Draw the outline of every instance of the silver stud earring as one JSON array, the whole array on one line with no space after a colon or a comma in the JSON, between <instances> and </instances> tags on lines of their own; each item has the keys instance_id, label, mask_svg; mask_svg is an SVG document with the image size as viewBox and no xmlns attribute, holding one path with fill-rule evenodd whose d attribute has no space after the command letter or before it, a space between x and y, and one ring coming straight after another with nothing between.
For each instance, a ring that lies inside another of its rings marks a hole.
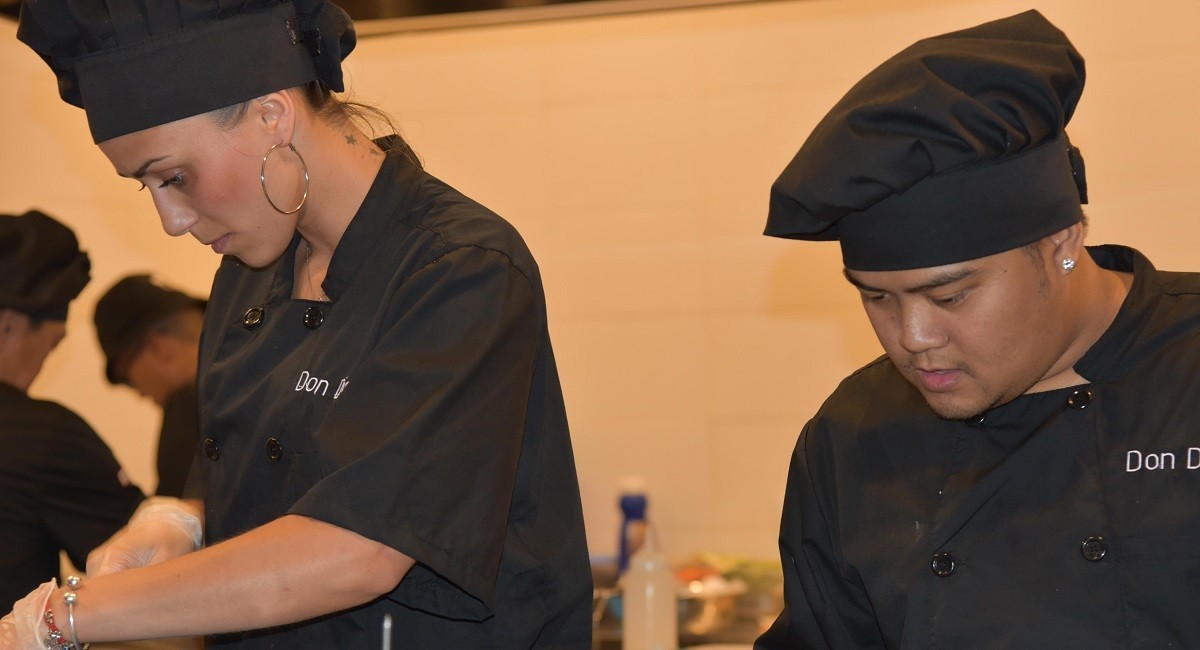
<instances>
[{"instance_id":1,"label":"silver stud earring","mask_svg":"<svg viewBox=\"0 0 1200 650\"><path fill-rule=\"evenodd\" d=\"M1068 272L1072 271L1076 265L1076 261L1071 258L1064 258L1061 262L1061 266L1064 272Z\"/></svg>"}]
</instances>

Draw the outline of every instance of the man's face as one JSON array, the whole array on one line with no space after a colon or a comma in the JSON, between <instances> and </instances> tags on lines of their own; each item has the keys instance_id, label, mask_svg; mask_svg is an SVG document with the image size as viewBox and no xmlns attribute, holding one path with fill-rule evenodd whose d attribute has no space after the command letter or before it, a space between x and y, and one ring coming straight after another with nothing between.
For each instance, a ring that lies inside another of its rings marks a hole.
<instances>
[{"instance_id":1,"label":"man's face","mask_svg":"<svg viewBox=\"0 0 1200 650\"><path fill-rule=\"evenodd\" d=\"M173 335L153 332L146 335L146 339L130 359L118 372L135 391L153 401L160 407L164 406L172 394L194 379L197 365L197 344Z\"/></svg>"},{"instance_id":2,"label":"man's face","mask_svg":"<svg viewBox=\"0 0 1200 650\"><path fill-rule=\"evenodd\" d=\"M1022 395L1043 379L1069 346L1062 301L1038 249L1025 247L979 259L943 266L910 270L869 272L846 269L846 276L860 291L866 312L887 355L908 381L918 388L932 409L942 418L966 419Z\"/></svg>"}]
</instances>

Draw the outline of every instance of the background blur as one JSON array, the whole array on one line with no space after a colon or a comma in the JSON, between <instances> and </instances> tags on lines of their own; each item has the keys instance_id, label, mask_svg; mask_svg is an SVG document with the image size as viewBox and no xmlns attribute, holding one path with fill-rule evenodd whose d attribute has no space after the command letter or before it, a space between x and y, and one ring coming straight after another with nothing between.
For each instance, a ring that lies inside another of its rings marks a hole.
<instances>
[{"instance_id":1,"label":"background blur","mask_svg":"<svg viewBox=\"0 0 1200 650\"><path fill-rule=\"evenodd\" d=\"M346 62L354 96L391 112L432 172L503 215L520 229L543 267L554 341L567 400L593 554L613 554L618 535L617 484L622 475L645 476L661 539L672 555L706 551L773 556L788 459L799 429L843 376L880 353L854 293L841 277L837 245L776 241L761 236L770 184L823 113L868 70L912 41L1029 9L1028 0L798 0L368 37ZM130 391L107 385L90 318L97 296L121 275L145 269L192 293L206 295L218 258L191 238L171 239L162 233L150 200L133 181L118 178L90 140L82 111L60 102L49 68L15 39L16 24L0 20L0 213L40 208L70 224L92 256L94 278L71 312L68 336L31 391L76 409L109 442L133 479L150 490L159 412ZM1200 92L1200 4L1192 0L1042 0L1035 5L1069 35L1088 61L1088 85L1069 133L1086 157L1091 193L1092 243L1121 242L1140 248L1162 269L1200 269L1196 256L1200 128L1194 115Z\"/></svg>"}]
</instances>

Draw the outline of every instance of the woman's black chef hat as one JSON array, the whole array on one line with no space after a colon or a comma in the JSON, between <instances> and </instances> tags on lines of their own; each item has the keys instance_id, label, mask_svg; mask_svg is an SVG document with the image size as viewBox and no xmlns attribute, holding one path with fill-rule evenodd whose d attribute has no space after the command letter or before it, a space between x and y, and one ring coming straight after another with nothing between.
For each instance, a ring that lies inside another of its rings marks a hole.
<instances>
[{"instance_id":1,"label":"woman's black chef hat","mask_svg":"<svg viewBox=\"0 0 1200 650\"><path fill-rule=\"evenodd\" d=\"M852 88L821 121L772 187L766 235L807 240L839 240L846 268L869 271L923 268L979 258L1025 245L1080 221L1087 198L1082 159L1063 131L1081 95L1085 76L1083 59L1063 33L1034 10L918 42L883 63Z\"/></svg>"},{"instance_id":2,"label":"woman's black chef hat","mask_svg":"<svg viewBox=\"0 0 1200 650\"><path fill-rule=\"evenodd\" d=\"M341 63L357 43L350 17L339 7L323 0L22 0L18 36L46 61L58 77L59 93L66 102L84 108L95 143L217 109L319 79L336 92L344 90Z\"/></svg>"},{"instance_id":3,"label":"woman's black chef hat","mask_svg":"<svg viewBox=\"0 0 1200 650\"><path fill-rule=\"evenodd\" d=\"M80 250L75 235L68 227L39 211L30 211L20 216L0 215L0 308L15 310L37 318L66 321L69 303L83 290L90 278L90 262L86 253Z\"/></svg>"}]
</instances>

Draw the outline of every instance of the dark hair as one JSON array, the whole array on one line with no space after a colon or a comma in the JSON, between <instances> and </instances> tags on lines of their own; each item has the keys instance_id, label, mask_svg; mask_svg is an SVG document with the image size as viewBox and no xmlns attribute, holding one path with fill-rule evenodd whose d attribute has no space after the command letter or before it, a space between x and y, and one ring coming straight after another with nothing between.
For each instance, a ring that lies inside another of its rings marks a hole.
<instances>
[{"instance_id":1,"label":"dark hair","mask_svg":"<svg viewBox=\"0 0 1200 650\"><path fill-rule=\"evenodd\" d=\"M315 80L294 88L304 99L307 105L320 120L338 127L354 123L363 128L372 139L392 135L379 145L386 151L399 151L418 168L423 168L423 163L409 144L400 136L392 118L382 109L338 96L323 81ZM220 128L229 129L241 123L251 102L246 101L213 111L208 115Z\"/></svg>"}]
</instances>

